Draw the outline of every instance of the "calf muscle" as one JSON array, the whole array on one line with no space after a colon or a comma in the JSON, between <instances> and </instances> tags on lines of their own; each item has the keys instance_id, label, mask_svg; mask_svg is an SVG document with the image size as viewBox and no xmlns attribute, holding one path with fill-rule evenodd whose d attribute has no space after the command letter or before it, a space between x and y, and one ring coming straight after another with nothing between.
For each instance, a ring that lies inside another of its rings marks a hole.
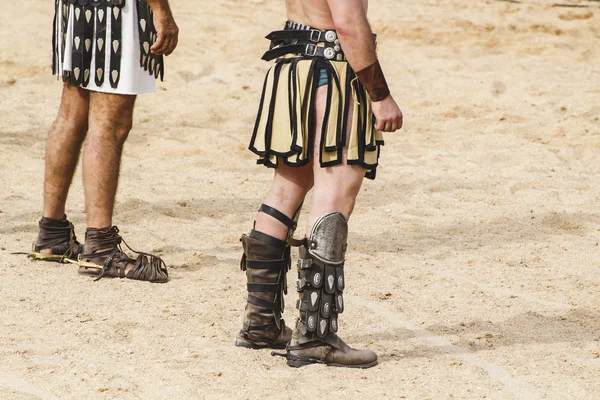
<instances>
[{"instance_id":1,"label":"calf muscle","mask_svg":"<svg viewBox=\"0 0 600 400\"><path fill-rule=\"evenodd\" d=\"M89 228L105 228L111 226L115 196L117 189L123 145L131 129L135 96L113 95L97 93L92 93L90 100L90 118L88 136L84 147L83 168L84 187L86 199L86 211Z\"/></svg>"}]
</instances>

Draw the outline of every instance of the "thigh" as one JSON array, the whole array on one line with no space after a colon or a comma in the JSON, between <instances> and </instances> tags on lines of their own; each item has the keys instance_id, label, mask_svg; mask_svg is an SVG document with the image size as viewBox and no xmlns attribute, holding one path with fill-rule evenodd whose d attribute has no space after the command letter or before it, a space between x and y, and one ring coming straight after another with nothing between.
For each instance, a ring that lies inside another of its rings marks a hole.
<instances>
[{"instance_id":1,"label":"thigh","mask_svg":"<svg viewBox=\"0 0 600 400\"><path fill-rule=\"evenodd\" d=\"M279 186L292 186L304 189L307 192L313 187L313 173L312 162L300 167L294 167L286 165L280 159L280 164L274 171L273 184Z\"/></svg>"},{"instance_id":2,"label":"thigh","mask_svg":"<svg viewBox=\"0 0 600 400\"><path fill-rule=\"evenodd\" d=\"M58 118L71 124L79 126L87 126L89 110L89 91L76 86L64 83L61 97L61 101L58 113Z\"/></svg>"},{"instance_id":3,"label":"thigh","mask_svg":"<svg viewBox=\"0 0 600 400\"><path fill-rule=\"evenodd\" d=\"M90 126L101 127L109 126L112 129L122 129L127 131L131 128L133 116L133 112L136 96L132 95L113 94L98 92L90 92L89 111Z\"/></svg>"},{"instance_id":4,"label":"thigh","mask_svg":"<svg viewBox=\"0 0 600 400\"><path fill-rule=\"evenodd\" d=\"M333 193L344 196L356 196L359 191L366 172L366 169L358 165L348 165L347 160L347 142L343 152L343 162L337 165L328 167L321 167L319 162L320 158L322 129L327 99L327 87L323 86L318 89L315 104L315 116L316 120L314 136L313 161L313 168L315 195L318 197L320 192ZM352 127L353 112L353 101L351 98L350 103L350 111L348 114L348 132ZM346 138L350 138L350 133L347 132Z\"/></svg>"}]
</instances>

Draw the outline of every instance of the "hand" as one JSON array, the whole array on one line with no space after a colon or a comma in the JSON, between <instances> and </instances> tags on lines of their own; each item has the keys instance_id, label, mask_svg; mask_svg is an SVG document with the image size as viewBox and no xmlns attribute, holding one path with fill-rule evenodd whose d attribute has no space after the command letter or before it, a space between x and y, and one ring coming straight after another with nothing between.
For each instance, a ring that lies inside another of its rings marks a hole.
<instances>
[{"instance_id":1,"label":"hand","mask_svg":"<svg viewBox=\"0 0 600 400\"><path fill-rule=\"evenodd\" d=\"M154 12L153 22L157 32L157 38L151 49L152 54L169 56L176 48L178 41L179 28L175 22L173 17L170 13Z\"/></svg>"},{"instance_id":2,"label":"hand","mask_svg":"<svg viewBox=\"0 0 600 400\"><path fill-rule=\"evenodd\" d=\"M378 130L386 132L393 132L402 128L403 122L403 115L397 104L391 95L378 102L372 102L372 109L376 120L375 127Z\"/></svg>"}]
</instances>

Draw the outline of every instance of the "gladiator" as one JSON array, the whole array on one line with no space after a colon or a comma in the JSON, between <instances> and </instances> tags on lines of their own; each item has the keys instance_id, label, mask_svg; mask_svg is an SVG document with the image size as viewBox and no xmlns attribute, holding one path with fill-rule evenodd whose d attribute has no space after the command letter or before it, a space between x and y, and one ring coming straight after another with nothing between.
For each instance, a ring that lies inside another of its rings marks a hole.
<instances>
[{"instance_id":1,"label":"gladiator","mask_svg":"<svg viewBox=\"0 0 600 400\"><path fill-rule=\"evenodd\" d=\"M57 117L46 140L43 213L39 225L39 232L29 256L35 260L76 263L79 267L79 273L96 277L114 277L156 282L167 282L168 274L164 261L159 257L129 250L136 254L136 258L129 257L123 246L128 247L112 220L123 146L131 129L134 105L137 95L155 91L155 79L164 77L164 56L170 55L178 44L178 29L167 0L55 0L55 9L52 40L52 73L63 82L62 95ZM74 227L65 214L67 196L82 148L82 167L87 225L84 245L77 240Z\"/></svg>"},{"instance_id":2,"label":"gladiator","mask_svg":"<svg viewBox=\"0 0 600 400\"><path fill-rule=\"evenodd\" d=\"M272 64L266 75L249 149L258 156L257 163L273 169L274 178L255 219L253 229L241 238L243 250L241 268L246 274L248 296L243 318L243 326L234 344L251 349L270 348L286 350L275 354L285 356L288 366L299 367L316 363L342 367L369 368L379 363L376 352L351 348L338 336L339 318L345 308L343 295L346 285L344 273L347 247L348 225L363 178L375 179L381 147L384 143L382 132L394 132L402 127L403 116L390 91L377 56L376 39L367 20L368 0L286 0L287 20L282 28L267 35L270 45L262 58ZM287 272L292 268L291 247L299 247L297 263L298 278L293 287L298 295L295 304L297 315L293 329L287 326L282 316L287 290ZM301 240L293 237L305 197L311 189L313 194L305 236Z\"/></svg>"}]
</instances>

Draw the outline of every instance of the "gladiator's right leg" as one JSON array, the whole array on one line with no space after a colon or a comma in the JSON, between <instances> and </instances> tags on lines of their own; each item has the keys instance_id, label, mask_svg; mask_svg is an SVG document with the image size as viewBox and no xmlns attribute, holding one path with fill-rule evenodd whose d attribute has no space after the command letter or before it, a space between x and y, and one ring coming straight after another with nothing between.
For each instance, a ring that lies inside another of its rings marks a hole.
<instances>
[{"instance_id":1,"label":"gladiator's right leg","mask_svg":"<svg viewBox=\"0 0 600 400\"><path fill-rule=\"evenodd\" d=\"M31 258L52 261L61 261L65 258L76 258L80 250L80 246L75 237L73 225L66 219L65 210L66 200L79 157L81 147L87 132L88 124L89 92L78 87L65 84L57 117L48 135L46 143L43 216L39 223L40 230L33 247Z\"/></svg>"},{"instance_id":2,"label":"gladiator's right leg","mask_svg":"<svg viewBox=\"0 0 600 400\"><path fill-rule=\"evenodd\" d=\"M291 329L286 326L281 314L284 310L284 295L287 291L286 276L291 264L290 247L287 240L293 235L302 202L306 194L312 186L312 175L311 166L292 168L282 164L275 172L274 180L265 200L256 218L254 229L247 235L243 235L242 240L244 253L240 268L246 272L248 295L244 316L243 327L235 343L238 346L249 348L284 348L291 339Z\"/></svg>"},{"instance_id":3,"label":"gladiator's right leg","mask_svg":"<svg viewBox=\"0 0 600 400\"><path fill-rule=\"evenodd\" d=\"M290 366L297 367L315 363L320 363L333 366L357 368L368 368L378 364L377 354L369 350L360 350L352 348L337 336L338 328L338 315L344 311L343 292L346 284L344 275L345 257L347 246L348 220L351 214L366 171L361 166L347 165L344 154L344 164L323 168L318 165L314 165L314 192L306 244L300 247L300 260L298 260L298 275L297 288L299 295L297 306L299 314L290 344L285 355ZM320 129L323 119L325 91L321 88L317 94L316 110L317 126L315 143L320 143ZM319 146L314 146L314 160L319 159ZM351 112L349 118L353 117Z\"/></svg>"},{"instance_id":4,"label":"gladiator's right leg","mask_svg":"<svg viewBox=\"0 0 600 400\"><path fill-rule=\"evenodd\" d=\"M348 220L354 208L356 198L360 190L366 170L359 165L347 165L347 149L345 147L343 157L344 164L323 168L317 163L313 164L314 178L314 194L307 226L307 236L309 236L316 221L322 216L330 212L340 212ZM318 89L315 107L316 123L315 144L320 143L321 137L321 127L323 122L327 95L327 90L323 87ZM313 159L318 160L320 156L320 147L316 144L313 150ZM351 106L348 118L348 139L350 136L350 128L353 114Z\"/></svg>"}]
</instances>

